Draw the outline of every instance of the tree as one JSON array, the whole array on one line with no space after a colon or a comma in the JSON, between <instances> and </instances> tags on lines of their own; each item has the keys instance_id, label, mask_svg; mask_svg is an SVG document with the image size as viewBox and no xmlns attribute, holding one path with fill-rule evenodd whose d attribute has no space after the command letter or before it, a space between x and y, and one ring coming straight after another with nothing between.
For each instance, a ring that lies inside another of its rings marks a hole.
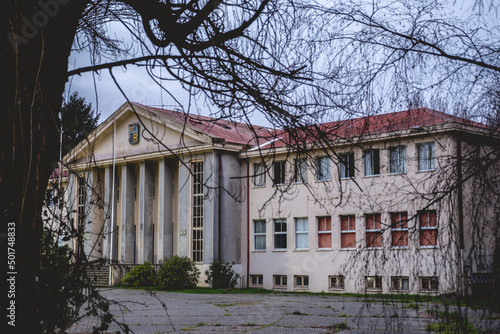
<instances>
[{"instance_id":1,"label":"tree","mask_svg":"<svg viewBox=\"0 0 500 334\"><path fill-rule=\"evenodd\" d=\"M86 102L84 98L78 96L78 92L73 92L69 98L69 101L64 102L61 112L63 137L62 140L64 148L63 155L67 153L81 141L93 130L97 127L100 115L94 116L91 104Z\"/></svg>"}]
</instances>

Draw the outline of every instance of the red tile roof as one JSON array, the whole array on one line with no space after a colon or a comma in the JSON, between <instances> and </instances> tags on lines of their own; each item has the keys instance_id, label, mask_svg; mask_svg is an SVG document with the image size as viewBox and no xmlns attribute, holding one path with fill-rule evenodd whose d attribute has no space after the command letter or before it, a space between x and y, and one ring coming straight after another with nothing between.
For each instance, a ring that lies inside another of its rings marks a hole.
<instances>
[{"instance_id":1,"label":"red tile roof","mask_svg":"<svg viewBox=\"0 0 500 334\"><path fill-rule=\"evenodd\" d=\"M49 177L49 180L55 180L59 178L60 170L59 168L55 168ZM64 178L69 176L69 171L67 170L63 170L61 176Z\"/></svg>"}]
</instances>

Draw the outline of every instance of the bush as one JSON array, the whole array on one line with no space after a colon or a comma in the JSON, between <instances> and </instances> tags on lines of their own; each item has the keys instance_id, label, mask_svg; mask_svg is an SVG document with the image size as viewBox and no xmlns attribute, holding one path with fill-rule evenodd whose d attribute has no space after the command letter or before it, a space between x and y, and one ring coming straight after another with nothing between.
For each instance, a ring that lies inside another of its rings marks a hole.
<instances>
[{"instance_id":1,"label":"bush","mask_svg":"<svg viewBox=\"0 0 500 334\"><path fill-rule=\"evenodd\" d=\"M156 279L156 274L155 270L153 266L150 262L145 262L145 263L134 267L130 272L126 274L124 278L121 280L121 284L125 286L132 287L145 287L154 286Z\"/></svg>"},{"instance_id":2,"label":"bush","mask_svg":"<svg viewBox=\"0 0 500 334\"><path fill-rule=\"evenodd\" d=\"M234 288L240 275L235 273L232 269L232 264L216 261L211 264L208 270L205 271L205 275L207 276L206 283L212 284L212 287L216 289L221 289Z\"/></svg>"},{"instance_id":3,"label":"bush","mask_svg":"<svg viewBox=\"0 0 500 334\"><path fill-rule=\"evenodd\" d=\"M199 279L200 272L193 261L186 257L180 257L176 255L170 258L166 258L163 263L157 276L156 284L158 288L162 289L173 290L189 289L196 287Z\"/></svg>"}]
</instances>

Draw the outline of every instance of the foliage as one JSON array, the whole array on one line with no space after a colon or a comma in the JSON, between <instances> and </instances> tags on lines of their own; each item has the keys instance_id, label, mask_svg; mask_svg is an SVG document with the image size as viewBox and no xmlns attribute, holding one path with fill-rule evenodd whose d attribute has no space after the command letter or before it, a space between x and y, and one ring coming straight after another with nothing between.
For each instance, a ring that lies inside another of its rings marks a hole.
<instances>
[{"instance_id":1,"label":"foliage","mask_svg":"<svg viewBox=\"0 0 500 334\"><path fill-rule=\"evenodd\" d=\"M476 327L468 321L467 317L464 316L456 312L445 312L434 310L429 310L429 313L434 314L435 317L441 320L440 322L434 324L430 324L426 326L426 331L432 331L442 333L467 333L474 334L479 333Z\"/></svg>"},{"instance_id":2,"label":"foliage","mask_svg":"<svg viewBox=\"0 0 500 334\"><path fill-rule=\"evenodd\" d=\"M146 262L134 267L131 271L127 273L125 277L121 280L121 284L128 287L145 287L154 286L156 279L156 274L155 270L153 266L150 262Z\"/></svg>"},{"instance_id":3,"label":"foliage","mask_svg":"<svg viewBox=\"0 0 500 334\"><path fill-rule=\"evenodd\" d=\"M187 289L196 287L199 279L200 272L193 261L186 257L180 257L176 255L165 259L157 275L156 286L161 289L176 290Z\"/></svg>"},{"instance_id":4,"label":"foliage","mask_svg":"<svg viewBox=\"0 0 500 334\"><path fill-rule=\"evenodd\" d=\"M94 115L93 109L91 104L86 102L84 97L79 97L78 92L73 92L69 98L69 100L64 102L61 111L63 134L63 145L64 153L68 152L82 140L86 138L89 133L97 127L100 115Z\"/></svg>"},{"instance_id":5,"label":"foliage","mask_svg":"<svg viewBox=\"0 0 500 334\"><path fill-rule=\"evenodd\" d=\"M204 282L211 284L214 289L221 289L234 288L240 275L234 272L232 268L232 264L228 263L224 263L219 261L216 261L209 265L209 269L204 272L207 278Z\"/></svg>"}]
</instances>

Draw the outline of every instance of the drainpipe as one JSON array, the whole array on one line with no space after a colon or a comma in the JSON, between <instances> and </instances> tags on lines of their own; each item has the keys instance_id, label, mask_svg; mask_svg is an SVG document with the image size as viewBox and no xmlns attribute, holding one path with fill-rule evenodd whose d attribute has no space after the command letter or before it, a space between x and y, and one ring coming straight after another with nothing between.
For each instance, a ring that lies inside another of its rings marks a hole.
<instances>
[{"instance_id":1,"label":"drainpipe","mask_svg":"<svg viewBox=\"0 0 500 334\"><path fill-rule=\"evenodd\" d=\"M465 274L465 269L463 261L464 241L464 229L463 206L463 187L462 180L463 182L462 167L462 143L461 139L457 135L457 146L456 150L457 160L457 192L458 200L457 198L458 210L459 238L459 265L460 267L459 274L462 278L458 281L460 282L462 295L466 295L465 286L465 280L467 279L464 274Z\"/></svg>"},{"instance_id":2,"label":"drainpipe","mask_svg":"<svg viewBox=\"0 0 500 334\"><path fill-rule=\"evenodd\" d=\"M250 193L249 189L250 183L250 177L249 175L250 171L250 167L249 169L250 163L248 159L247 161L247 196L246 200L247 204L246 208L247 224L247 256L246 285L248 289L249 287L249 278L250 258Z\"/></svg>"},{"instance_id":3,"label":"drainpipe","mask_svg":"<svg viewBox=\"0 0 500 334\"><path fill-rule=\"evenodd\" d=\"M113 151L112 174L112 189L111 210L110 233L110 240L109 261L110 265L109 272L109 285L112 286L112 273L113 253L114 243L113 245L115 231L114 230L114 211L115 201L114 203L115 197L115 171L116 167L115 163L116 157L115 151L116 137L116 118L114 119L113 142Z\"/></svg>"}]
</instances>

